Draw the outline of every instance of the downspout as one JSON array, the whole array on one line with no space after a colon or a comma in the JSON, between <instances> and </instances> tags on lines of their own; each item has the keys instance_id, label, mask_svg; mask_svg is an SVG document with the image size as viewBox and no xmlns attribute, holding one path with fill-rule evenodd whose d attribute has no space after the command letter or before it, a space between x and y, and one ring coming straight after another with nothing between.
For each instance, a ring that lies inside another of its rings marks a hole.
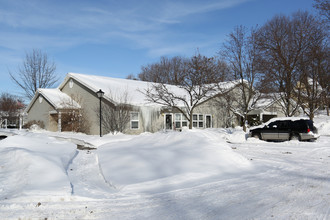
<instances>
[{"instance_id":1,"label":"downspout","mask_svg":"<svg viewBox=\"0 0 330 220\"><path fill-rule=\"evenodd\" d=\"M62 112L58 111L58 132L61 132L61 113Z\"/></svg>"},{"instance_id":2,"label":"downspout","mask_svg":"<svg viewBox=\"0 0 330 220\"><path fill-rule=\"evenodd\" d=\"M22 116L23 117L21 113L19 116L19 130L23 129L22 128L23 120Z\"/></svg>"}]
</instances>

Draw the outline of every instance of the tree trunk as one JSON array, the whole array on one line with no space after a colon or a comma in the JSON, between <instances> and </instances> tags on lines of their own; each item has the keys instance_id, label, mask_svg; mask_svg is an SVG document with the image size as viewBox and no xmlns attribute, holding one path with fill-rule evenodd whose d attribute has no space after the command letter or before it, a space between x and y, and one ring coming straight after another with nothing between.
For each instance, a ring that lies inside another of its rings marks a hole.
<instances>
[{"instance_id":1,"label":"tree trunk","mask_svg":"<svg viewBox=\"0 0 330 220\"><path fill-rule=\"evenodd\" d=\"M247 116L248 115L244 114L243 119L243 130L245 133L247 129L246 124L247 120Z\"/></svg>"},{"instance_id":2,"label":"tree trunk","mask_svg":"<svg viewBox=\"0 0 330 220\"><path fill-rule=\"evenodd\" d=\"M192 120L193 116L192 112L190 115L189 129L192 129L193 124Z\"/></svg>"}]
</instances>

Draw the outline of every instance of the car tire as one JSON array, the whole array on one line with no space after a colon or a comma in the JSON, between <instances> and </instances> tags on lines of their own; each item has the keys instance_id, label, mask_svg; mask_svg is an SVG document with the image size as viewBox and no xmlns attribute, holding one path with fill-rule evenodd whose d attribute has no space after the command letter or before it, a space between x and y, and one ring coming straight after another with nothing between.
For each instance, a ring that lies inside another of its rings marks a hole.
<instances>
[{"instance_id":1,"label":"car tire","mask_svg":"<svg viewBox=\"0 0 330 220\"><path fill-rule=\"evenodd\" d=\"M260 134L256 133L254 134L253 134L252 138L253 136L253 138L261 140L261 138Z\"/></svg>"},{"instance_id":2,"label":"car tire","mask_svg":"<svg viewBox=\"0 0 330 220\"><path fill-rule=\"evenodd\" d=\"M300 141L300 137L299 134L293 134L292 136L291 134L290 140L296 140Z\"/></svg>"}]
</instances>

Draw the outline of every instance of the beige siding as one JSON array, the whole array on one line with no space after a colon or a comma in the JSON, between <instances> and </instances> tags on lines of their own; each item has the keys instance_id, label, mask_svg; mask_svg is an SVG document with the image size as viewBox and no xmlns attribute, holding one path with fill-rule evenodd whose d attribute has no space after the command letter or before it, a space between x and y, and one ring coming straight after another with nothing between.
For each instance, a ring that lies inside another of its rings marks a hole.
<instances>
[{"instance_id":1,"label":"beige siding","mask_svg":"<svg viewBox=\"0 0 330 220\"><path fill-rule=\"evenodd\" d=\"M98 135L99 133L99 119L97 115L97 112L99 108L99 99L96 94L92 93L92 91L79 83L79 82L73 80L73 85L71 89L70 86L70 81L69 79L62 89L62 91L70 96L78 102L84 110L84 114L85 113L87 118L90 125L90 134L94 135Z\"/></svg>"},{"instance_id":2,"label":"beige siding","mask_svg":"<svg viewBox=\"0 0 330 220\"><path fill-rule=\"evenodd\" d=\"M209 102L204 103L196 108L194 111L195 114L203 114L204 120L204 124L205 122L205 115L211 115L212 117L212 127L215 128L225 127L232 126L237 126L238 124L237 117L232 112L228 112L224 107L218 105L218 103L213 101L214 100L207 101Z\"/></svg>"},{"instance_id":3,"label":"beige siding","mask_svg":"<svg viewBox=\"0 0 330 220\"><path fill-rule=\"evenodd\" d=\"M199 114L203 114L205 120L205 115L211 115L212 117L212 127L216 128L227 127L237 126L239 125L239 121L237 115L236 115L230 110L227 102L229 102L223 98L225 97L220 95L205 102L198 106L194 111L194 113ZM234 97L239 93L239 88L235 88L228 93L227 93L229 96ZM231 102L232 107L236 108L235 107L235 102Z\"/></svg>"},{"instance_id":4,"label":"beige siding","mask_svg":"<svg viewBox=\"0 0 330 220\"><path fill-rule=\"evenodd\" d=\"M50 131L57 131L57 121L54 121L50 116L49 112L55 110L53 106L44 98L43 99L42 95L39 95L28 112L27 121L32 121L34 120L39 121L43 121L45 125L45 129L49 130ZM42 100L40 104L40 102L39 100Z\"/></svg>"},{"instance_id":5,"label":"beige siding","mask_svg":"<svg viewBox=\"0 0 330 220\"><path fill-rule=\"evenodd\" d=\"M132 111L130 112L138 112L139 114L139 128L137 129L131 129L131 120L128 124L125 133L130 134L139 134L145 132L156 132L163 129L163 116L162 116L159 108L151 107L134 107Z\"/></svg>"},{"instance_id":6,"label":"beige siding","mask_svg":"<svg viewBox=\"0 0 330 220\"><path fill-rule=\"evenodd\" d=\"M272 105L265 109L265 111L270 112L275 112L277 113L277 117L285 117L285 115L281 106L278 102L273 103ZM300 114L300 112L296 112L294 116L299 116ZM289 108L292 109L292 107Z\"/></svg>"},{"instance_id":7,"label":"beige siding","mask_svg":"<svg viewBox=\"0 0 330 220\"><path fill-rule=\"evenodd\" d=\"M63 86L62 91L75 99L82 107L90 123L90 134L97 135L99 134L99 119L97 115L97 112L99 108L99 100L97 96L91 92L91 90L86 87L73 79L73 85L70 89L70 80ZM139 129L131 129L131 121L127 124L127 128L125 133L130 134L139 134L143 132L155 132L163 129L164 118L161 114L159 108L149 107L133 107L132 112L139 112ZM111 105L111 103L107 102L102 102L102 106L106 104Z\"/></svg>"}]
</instances>

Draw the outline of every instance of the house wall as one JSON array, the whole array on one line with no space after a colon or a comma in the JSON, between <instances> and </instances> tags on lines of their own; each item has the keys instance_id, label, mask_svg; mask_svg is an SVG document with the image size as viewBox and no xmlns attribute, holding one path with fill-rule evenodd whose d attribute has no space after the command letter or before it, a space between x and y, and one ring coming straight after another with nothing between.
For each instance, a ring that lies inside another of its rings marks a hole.
<instances>
[{"instance_id":1,"label":"house wall","mask_svg":"<svg viewBox=\"0 0 330 220\"><path fill-rule=\"evenodd\" d=\"M240 125L240 121L238 116L233 113L229 107L228 102L232 105L230 106L234 108L238 105L237 100L236 101L226 99L225 96L219 96L208 100L196 107L193 114L203 114L204 121L204 128L205 126L205 119L206 115L210 115L212 118L212 122L211 127L215 128L226 127L231 127ZM176 113L182 113L174 108L164 108L152 106L153 107L135 107L133 111L139 112L139 121L140 125L138 129L133 130L129 129L129 124L125 133L130 134L139 134L143 132L156 132L165 129L165 114L172 114L172 120L174 123L174 118ZM242 91L238 88L235 88L225 94L228 96L231 97L238 97L238 93Z\"/></svg>"},{"instance_id":2,"label":"house wall","mask_svg":"<svg viewBox=\"0 0 330 220\"><path fill-rule=\"evenodd\" d=\"M277 113L277 117L286 117L286 116L280 104L281 103L277 103L280 101L276 101L278 102L275 102L270 106L265 109L265 111L270 112L274 112L274 113L276 112ZM298 110L294 115L294 116L298 116L302 113ZM292 106L290 106L290 109L292 109Z\"/></svg>"},{"instance_id":3,"label":"house wall","mask_svg":"<svg viewBox=\"0 0 330 220\"><path fill-rule=\"evenodd\" d=\"M161 113L161 109L160 107L150 106L141 106L137 107L134 107L132 111L140 113L139 114L139 129L131 129L130 126L130 121L127 127L126 133L129 134L139 134L143 132L155 132L163 129L163 117L164 117Z\"/></svg>"},{"instance_id":4,"label":"house wall","mask_svg":"<svg viewBox=\"0 0 330 220\"><path fill-rule=\"evenodd\" d=\"M99 98L91 90L74 79L70 82L71 79L63 86L62 91L70 96L78 102L82 107L84 111L85 116L88 120L90 125L90 130L89 134L95 135L99 135L99 118L98 114L99 108ZM139 134L143 132L154 132L159 130L161 126L162 121L160 113L158 108L150 107L143 107L133 106L130 112L139 112L139 129L131 129L131 121L128 122L126 126L127 128L125 133L134 135ZM102 99L102 106L107 105L111 107L115 105L104 99ZM108 132L103 129L103 134L106 134Z\"/></svg>"},{"instance_id":5,"label":"house wall","mask_svg":"<svg viewBox=\"0 0 330 220\"><path fill-rule=\"evenodd\" d=\"M141 133L144 132L144 118L142 116L140 108L136 107L133 107L133 109L131 109L130 113L137 113L139 114L138 118L139 122L138 128L136 129L131 129L131 120L129 120L126 126L126 128L125 133L133 135L136 135Z\"/></svg>"},{"instance_id":6,"label":"house wall","mask_svg":"<svg viewBox=\"0 0 330 220\"><path fill-rule=\"evenodd\" d=\"M205 119L206 115L212 116L212 122L211 127L216 128L225 127L229 127L238 126L240 123L239 119L230 109L228 105L228 100L226 100L224 96L219 96L208 100L204 102L195 108L194 114L202 114L204 119L204 129L206 123ZM166 129L164 123L166 114L172 114L172 120L174 123L174 118L176 113L182 113L176 109L165 108L163 109L154 107L140 107L139 111L140 115L141 129L137 130L134 132L128 130L127 134L128 133L133 134L138 134L142 132L155 132ZM226 95L234 97L241 91L237 88L235 88L226 94ZM230 104L235 108L235 101Z\"/></svg>"},{"instance_id":7,"label":"house wall","mask_svg":"<svg viewBox=\"0 0 330 220\"><path fill-rule=\"evenodd\" d=\"M238 104L237 99L239 93L241 92L239 88L235 87L237 88L234 88L228 92L221 95L219 95L206 101L200 105L195 109L194 113L207 114L211 114L212 116L212 127L216 128L227 127L232 127L240 125L240 123L239 116L234 114L232 110L236 108ZM234 100L233 97L237 97Z\"/></svg>"},{"instance_id":8,"label":"house wall","mask_svg":"<svg viewBox=\"0 0 330 220\"><path fill-rule=\"evenodd\" d=\"M93 92L88 88L77 81L73 79L69 79L66 83L61 90L63 92L67 94L76 101L80 104L84 112L84 116L87 121L88 121L86 124L90 125L89 130L89 134L95 135L99 135L99 119L98 115L99 107L99 98L98 98L96 93ZM106 104L105 103L103 98L102 105Z\"/></svg>"},{"instance_id":9,"label":"house wall","mask_svg":"<svg viewBox=\"0 0 330 220\"><path fill-rule=\"evenodd\" d=\"M228 105L223 97L217 97L215 98L203 103L194 110L194 113L201 114L203 114L205 119L205 115L211 115L212 117L212 127L214 128L229 127L239 126L239 122L237 116L233 112L229 110Z\"/></svg>"},{"instance_id":10,"label":"house wall","mask_svg":"<svg viewBox=\"0 0 330 220\"><path fill-rule=\"evenodd\" d=\"M50 131L57 131L57 122L53 120L50 116L49 112L55 110L53 106L41 95L39 93L39 95L35 100L32 106L28 112L27 121L27 122L35 120L36 121L42 121L45 125L45 129L49 130ZM41 99L41 103L40 101Z\"/></svg>"}]
</instances>

